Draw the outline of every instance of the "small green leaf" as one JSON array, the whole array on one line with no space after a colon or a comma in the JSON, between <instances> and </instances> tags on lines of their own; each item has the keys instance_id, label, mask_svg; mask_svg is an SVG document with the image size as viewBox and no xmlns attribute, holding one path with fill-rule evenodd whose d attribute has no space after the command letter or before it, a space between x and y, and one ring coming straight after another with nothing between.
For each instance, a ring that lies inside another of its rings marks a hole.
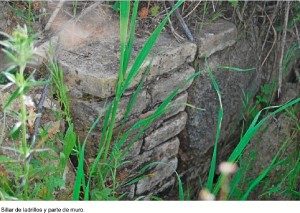
<instances>
[{"instance_id":1,"label":"small green leaf","mask_svg":"<svg viewBox=\"0 0 300 213\"><path fill-rule=\"evenodd\" d=\"M118 12L120 9L120 1L116 1L113 6L113 10L116 12Z\"/></svg>"},{"instance_id":2,"label":"small green leaf","mask_svg":"<svg viewBox=\"0 0 300 213\"><path fill-rule=\"evenodd\" d=\"M18 60L12 53L5 49L2 49L2 50L10 60L14 62L15 64L19 65Z\"/></svg>"},{"instance_id":3,"label":"small green leaf","mask_svg":"<svg viewBox=\"0 0 300 213\"><path fill-rule=\"evenodd\" d=\"M3 72L3 75L9 80L13 83L16 83L16 80L15 75L12 74L8 72Z\"/></svg>"},{"instance_id":4,"label":"small green leaf","mask_svg":"<svg viewBox=\"0 0 300 213\"><path fill-rule=\"evenodd\" d=\"M50 82L48 81L30 81L25 84L29 87L36 86L41 86L46 84Z\"/></svg>"},{"instance_id":5,"label":"small green leaf","mask_svg":"<svg viewBox=\"0 0 300 213\"><path fill-rule=\"evenodd\" d=\"M17 139L19 137L20 133L21 122L17 122L13 128L14 129L10 130L10 134L9 132L10 136L14 139Z\"/></svg>"},{"instance_id":6,"label":"small green leaf","mask_svg":"<svg viewBox=\"0 0 300 213\"><path fill-rule=\"evenodd\" d=\"M64 139L64 143L63 152L65 155L65 156L69 157L71 154L74 147L76 143L76 134L73 129L73 125L74 124L70 125L65 135Z\"/></svg>"},{"instance_id":7,"label":"small green leaf","mask_svg":"<svg viewBox=\"0 0 300 213\"><path fill-rule=\"evenodd\" d=\"M238 0L229 0L230 3L232 7L236 8L238 5Z\"/></svg>"},{"instance_id":8,"label":"small green leaf","mask_svg":"<svg viewBox=\"0 0 300 213\"><path fill-rule=\"evenodd\" d=\"M17 88L13 94L12 94L7 102L3 108L3 110L6 110L11 104L14 100L18 98L21 93L21 91L20 87L18 88Z\"/></svg>"},{"instance_id":9,"label":"small green leaf","mask_svg":"<svg viewBox=\"0 0 300 213\"><path fill-rule=\"evenodd\" d=\"M155 16L153 17L157 16L158 12L159 13L160 6L158 3L157 5L151 8L150 11L151 16Z\"/></svg>"}]
</instances>

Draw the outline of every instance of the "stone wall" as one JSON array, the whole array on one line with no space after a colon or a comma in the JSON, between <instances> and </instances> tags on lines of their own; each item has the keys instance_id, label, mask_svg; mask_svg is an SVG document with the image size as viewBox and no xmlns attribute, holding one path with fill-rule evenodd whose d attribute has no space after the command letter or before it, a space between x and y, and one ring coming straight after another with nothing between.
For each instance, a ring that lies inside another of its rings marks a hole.
<instances>
[{"instance_id":1,"label":"stone wall","mask_svg":"<svg viewBox=\"0 0 300 213\"><path fill-rule=\"evenodd\" d=\"M198 43L198 55L196 60L199 65L199 70L205 70L208 66L213 73L220 89L224 114L221 129L221 134L219 139L218 160L226 160L226 156L234 147L235 138L231 138L234 134L239 126L242 119L243 107L243 100L246 95L254 95L260 87L261 78L256 70L244 72L238 72L231 69L222 69L221 66L244 68L242 69L256 68L257 59L254 47L252 38L237 39L237 30L234 24L221 20L216 23L204 26L202 31L196 36ZM189 117L186 127L180 135L181 142L180 151L180 166L179 171L181 175L186 182L192 182L200 177L204 180L207 176L209 169L217 128L218 112L220 107L218 97L216 92L207 73L203 73L200 77L195 79L192 85L188 90L189 93L188 102L193 105L205 109L205 111L201 111L193 108L186 108Z\"/></svg>"},{"instance_id":2,"label":"stone wall","mask_svg":"<svg viewBox=\"0 0 300 213\"><path fill-rule=\"evenodd\" d=\"M161 162L161 164L153 165L146 173L151 174L130 187L128 198L132 198L143 195L157 194L173 186L176 181L174 174L180 161L180 168L181 176L188 176L193 179L206 169L203 165L203 157L213 146L215 132L217 111L219 106L215 92L208 76L204 73L192 83L185 85L170 105L177 105L151 125L133 146L127 158L132 163L126 166L126 172L133 174L146 165L152 162ZM159 104L175 89L180 85L190 76L196 72L191 63L196 61L200 64L199 69L205 69L205 56L209 67L216 67L223 65L228 65L228 61L235 62L230 65L240 67L241 60L236 56L235 49L229 46L235 45L238 33L234 25L223 20L203 27L202 31L196 35L197 43L179 43L170 35L163 33L160 37L151 54L141 68L141 74L145 71L148 65L152 62L145 84L139 96L138 100L125 125L129 127L140 119L151 115ZM85 137L92 123L100 113L106 112L108 104L113 100L117 78L119 58L119 44L117 36L105 37L98 36L85 42L74 48L66 45L59 50L59 60L63 67L66 83L70 91L71 99L72 114L76 129L81 138ZM255 72L247 73L236 73L228 71L213 70L223 94L225 115L223 124L222 139L230 134L230 127L239 115L242 91L250 88L255 78ZM140 74L122 98L116 120L116 127L119 126L127 105L141 77ZM86 156L88 162L92 162L97 153L99 138L101 134L101 127L92 133L92 138L87 145ZM133 54L134 58L145 42L145 38L136 38ZM249 47L241 46L238 51L246 57ZM197 107L204 108L206 111L185 107L187 102ZM244 64L243 68L253 67L253 60ZM188 161L183 156L189 156ZM100 120L100 127L104 120Z\"/></svg>"},{"instance_id":3,"label":"stone wall","mask_svg":"<svg viewBox=\"0 0 300 213\"><path fill-rule=\"evenodd\" d=\"M81 139L85 137L91 125L100 113L105 113L108 105L112 102L114 97L119 63L119 40L118 35L106 37L96 36L91 39L87 39L78 46L60 45L58 58L60 63L63 67L66 83L70 91L71 109L74 125ZM134 174L143 167L153 162L161 162L160 164L154 165L146 172L150 175L126 189L131 192L127 198L133 198L138 196L156 194L175 184L174 170L176 171L178 163L177 155L180 143L177 135L184 129L187 119L187 113L184 111L188 95L186 91L192 81L179 90L178 94L169 105L173 107L151 125L131 148L127 158L131 163L125 167L127 173ZM152 115L155 109L177 88L190 76L194 74L195 70L191 65L195 58L197 46L189 42L179 43L170 34L162 33L152 52L140 69L140 73L122 98L116 119L116 130L120 124L130 99L143 74L151 62L150 69L138 98L137 102L125 124L125 130L141 119ZM91 163L97 154L99 140L101 133L102 119L90 138L86 148L86 159ZM146 38L136 38L133 49L133 58L135 58L145 42ZM64 42L63 34L61 34L59 40ZM118 22L110 22L118 27ZM130 135L129 140L135 137Z\"/></svg>"}]
</instances>

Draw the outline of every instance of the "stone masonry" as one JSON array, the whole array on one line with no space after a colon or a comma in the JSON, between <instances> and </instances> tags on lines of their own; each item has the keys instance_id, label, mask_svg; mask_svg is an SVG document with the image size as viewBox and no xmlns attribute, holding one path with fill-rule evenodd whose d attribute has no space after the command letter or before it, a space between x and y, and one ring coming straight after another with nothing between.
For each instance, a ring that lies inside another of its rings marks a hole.
<instances>
[{"instance_id":1,"label":"stone masonry","mask_svg":"<svg viewBox=\"0 0 300 213\"><path fill-rule=\"evenodd\" d=\"M93 35L93 38L87 37L78 46L60 45L58 59L63 68L66 84L70 91L71 107L74 125L81 139L85 137L92 123L100 113L106 112L108 104L112 102L115 94L119 61L119 41L118 34L104 37ZM134 174L143 167L153 162L161 162L160 164L151 166L147 173L152 174L130 186L128 198L133 198L138 196L156 194L173 185L175 181L174 172L177 168L178 161L177 156L180 142L177 136L184 128L187 120L187 114L184 110L188 95L186 91L193 81L191 81L179 90L177 95L170 104L171 108L151 125L131 148L129 154L126 159L132 162L125 168L130 174ZM187 42L179 43L170 34L162 33L150 55L143 64L138 75L122 97L116 119L116 130L120 124L128 103L145 70L151 62L150 70L147 76L134 108L125 124L125 128L129 127L142 118L152 115L154 111L168 96L173 91L186 81L196 71L191 65L195 58L197 48L196 44ZM91 163L98 152L98 146L103 120L99 121L99 126L92 134L86 148L86 159ZM135 58L145 42L147 38L136 38L133 49L133 58ZM60 33L59 38L61 42L65 42L64 33ZM118 21L111 20L110 24L115 24L115 28L118 28ZM85 19L94 20L91 16ZM81 27L79 22L77 28ZM86 15L93 16L93 14Z\"/></svg>"},{"instance_id":2,"label":"stone masonry","mask_svg":"<svg viewBox=\"0 0 300 213\"><path fill-rule=\"evenodd\" d=\"M130 193L127 197L131 199L142 195L146 196L157 194L173 186L176 180L174 174L177 168L179 147L189 147L202 148L194 155L201 158L201 153L205 153L214 143L207 143L207 139L215 133L194 137L190 131L196 118L197 125L195 133L211 127L209 125L203 129L199 123L202 119L197 116L203 116L202 111L194 109L188 109L188 114L184 111L187 100L198 107L204 106L197 101L205 101L207 88L211 90L210 81L206 76L201 84L193 82L194 87L200 90L191 89L192 95L186 91L192 85L192 81L181 89L170 105L176 106L152 124L131 148L129 155L125 158L132 163L126 167L126 171L133 174L146 165L153 162L161 162L161 164L151 166L146 177L127 189ZM223 50L234 44L237 36L237 31L234 25L222 20L214 24L206 27L196 36L197 44L187 42L179 43L170 35L162 33L150 55L140 69L140 73L122 97L116 119L116 129L120 124L130 98L147 66L151 63L150 70L135 106L125 125L129 127L142 118L150 116L163 100L189 77L195 73L195 69L191 65L195 58L209 57L210 66L219 65L219 59L214 57L216 52ZM59 52L59 61L62 65L65 74L66 84L70 90L73 121L80 137L84 138L96 117L107 110L106 106L113 100L116 85L119 59L119 39L117 35L107 36L82 34L86 35L78 46L63 45ZM100 128L92 133L92 138L88 143L86 149L86 158L91 163L97 154L99 137L101 136ZM136 38L133 50L133 58L135 58L147 38ZM196 171L202 167L196 168L191 167L180 174L189 174L190 168ZM191 134L190 138L183 137L181 131ZM60 33L60 40L65 42L64 33ZM210 110L205 106L205 112L212 116ZM218 103L214 103L213 108L217 109ZM182 141L177 137L181 132ZM110 22L118 27L118 22ZM82 28L79 23L75 28ZM208 97L213 97L210 91ZM200 53L196 56L197 48ZM100 120L100 127L104 120ZM88 20L94 20L89 16ZM243 86L247 82L241 82ZM209 99L206 103L212 103ZM199 143L195 140L204 141ZM185 127L188 121L189 126ZM205 61L200 61L202 65Z\"/></svg>"},{"instance_id":3,"label":"stone masonry","mask_svg":"<svg viewBox=\"0 0 300 213\"><path fill-rule=\"evenodd\" d=\"M189 77L196 72L193 66L196 59L200 70L205 70L205 62L212 69L222 92L224 112L221 140L225 140L234 128L234 122L239 119L239 114L242 90L247 90L255 86L256 73L236 73L228 71L220 71L214 68L222 65L246 68L254 67L253 57L249 57L249 62L241 60L246 58L250 49L245 41L236 44L237 30L233 24L223 20L219 20L215 23L203 26L200 32L195 34L196 43L184 42L179 44L173 36L162 32L151 53L142 66L139 74L122 97L116 119L116 131L120 125L130 99L147 67L151 64L150 69L138 98L137 103L125 123L125 129L130 127L141 119L152 115L155 110L166 98L173 91ZM132 199L136 197L154 195L174 186L176 178L173 172L177 170L182 177L186 177L187 181L194 179L208 170L209 162L205 157L209 150L213 147L216 125L216 116L219 105L208 75L204 73L180 89L177 96L170 102L171 109L151 125L130 149L126 160L132 162L124 168L129 173L134 174L143 167L153 162L161 162L152 166L147 172L147 176L125 190L130 192L127 198ZM119 61L119 20L100 8L98 8L82 17L80 22L69 22L62 17L56 18L61 21L53 24L53 32L58 32L51 39L51 46L58 44L58 59L63 68L66 85L69 91L73 121L79 137L83 140L92 124L98 115L106 112L108 104L112 102L115 94ZM90 138L86 148L86 162L93 162L98 150L98 143L101 133L102 119ZM147 38L143 37L136 37L131 58L134 59L143 46ZM50 42L42 44L38 49L40 55L46 57ZM204 111L193 108L186 108L186 103L205 109ZM237 54L231 46L235 45L238 52ZM37 63L41 63L42 59L37 58ZM132 60L129 65L129 70L133 62ZM129 136L129 140L135 136Z\"/></svg>"},{"instance_id":4,"label":"stone masonry","mask_svg":"<svg viewBox=\"0 0 300 213\"><path fill-rule=\"evenodd\" d=\"M88 57L82 58L74 53L72 58L66 49L61 51L60 61L63 66L68 87L76 92L77 97L72 99L71 108L77 132L80 132L83 139L92 123L99 113L106 111L105 102L110 103L114 95L117 76L117 69L112 70L112 67L118 67L118 58L112 58L107 65L107 59L101 55L112 50L109 48L118 42L111 40L111 45L107 45L106 51L100 41L92 44L90 49L82 47L70 51L80 54L85 54L87 50L91 53ZM132 174L144 166L152 162L164 162L164 166L159 165L151 169L150 173L156 173L152 178L142 179L136 185L135 195L146 195L150 193L155 193L162 189L162 186L168 183L172 177L177 167L177 156L179 145L179 141L177 135L184 129L187 119L187 114L183 111L187 100L187 94L186 89L190 86L192 81L181 89L178 95L169 105L177 105L169 111L160 119L148 128L142 137L135 144L132 148L128 157L133 163L134 167L131 171ZM150 116L159 104L163 102L171 92L181 85L188 77L194 74L195 70L188 64L194 60L197 45L189 43L178 44L171 36L162 34L152 54L147 60L141 69L143 71L148 65L151 59L153 61L143 89L140 93L135 107L132 111L126 124L129 126L140 118L144 118ZM117 113L116 126L120 125L120 122L124 115L128 103L133 92L129 89L121 100L119 110ZM97 144L101 132L94 131L95 140L88 143L86 150L86 156L91 162L96 155L98 149ZM138 81L136 81L130 86L133 90ZM170 57L174 57L175 61L169 61ZM96 62L89 66L90 61ZM143 42L138 40L138 45ZM100 121L100 127L103 121Z\"/></svg>"}]
</instances>

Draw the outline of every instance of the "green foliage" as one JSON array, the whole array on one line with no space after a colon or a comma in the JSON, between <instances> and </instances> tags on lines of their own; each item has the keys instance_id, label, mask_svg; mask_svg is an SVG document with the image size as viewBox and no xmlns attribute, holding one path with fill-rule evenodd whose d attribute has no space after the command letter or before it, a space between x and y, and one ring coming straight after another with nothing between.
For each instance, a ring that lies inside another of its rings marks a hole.
<instances>
[{"instance_id":1,"label":"green foliage","mask_svg":"<svg viewBox=\"0 0 300 213\"><path fill-rule=\"evenodd\" d=\"M120 10L120 1L116 1L113 5L113 9L115 12L119 12Z\"/></svg>"},{"instance_id":2,"label":"green foliage","mask_svg":"<svg viewBox=\"0 0 300 213\"><path fill-rule=\"evenodd\" d=\"M60 102L61 106L61 107L63 110L63 114L61 118L65 118L69 125L70 126L72 125L71 121L70 108L69 103L68 92L66 87L64 83L64 78L62 69L53 59L53 57L54 53L50 53L50 57L52 58L50 62L50 66L49 69L51 76L51 85L53 86L52 90L52 94L56 94ZM56 91L55 89L56 87Z\"/></svg>"},{"instance_id":3,"label":"green foliage","mask_svg":"<svg viewBox=\"0 0 300 213\"><path fill-rule=\"evenodd\" d=\"M292 13L290 17L289 18L288 23L287 25L288 29L292 28L300 22L300 9L299 2L291 2L291 7ZM279 25L277 26L275 26L276 31L281 32L283 30L283 26Z\"/></svg>"},{"instance_id":4,"label":"green foliage","mask_svg":"<svg viewBox=\"0 0 300 213\"><path fill-rule=\"evenodd\" d=\"M54 192L60 188L65 186L65 180L63 176L67 162L76 141L76 135L73 130L73 126L71 124L62 140L63 148L60 157L57 153L58 151L54 144L54 140L49 137L55 129L45 129L40 132L41 141L35 145L30 143L27 138L27 122L40 116L35 114L31 115L27 110L27 106L32 108L30 97L25 95L33 86L41 86L50 82L42 80L37 81L33 78L35 71L27 77L24 72L27 65L35 55L32 43L34 38L28 35L26 26L23 28L17 28L11 36L6 34L7 40L0 42L5 47L4 51L13 63L11 67L3 73L10 82L6 87L14 86L15 90L8 99L3 108L5 115L12 117L17 121L14 127L10 130L10 134L14 136L15 144L8 144L12 147L6 147L5 149L15 152L17 155L16 160L11 157L0 156L2 160L1 167L3 164L3 174L1 185L1 198L7 200L22 199L26 200L31 199L54 200ZM63 103L65 111L69 112L69 108L65 89L62 82L62 72L58 68L57 64L52 61L50 71L53 75L51 81L57 86L60 91L58 97L63 99ZM12 103L18 101L20 104L19 109L11 108ZM8 72L12 68L17 69L15 73ZM5 125L2 130L1 143L3 139ZM40 148L45 145L51 148ZM9 172L13 175L8 176Z\"/></svg>"},{"instance_id":5,"label":"green foliage","mask_svg":"<svg viewBox=\"0 0 300 213\"><path fill-rule=\"evenodd\" d=\"M150 9L150 15L154 17L158 15L160 9L160 5L158 4L154 6Z\"/></svg>"},{"instance_id":6,"label":"green foliage","mask_svg":"<svg viewBox=\"0 0 300 213\"><path fill-rule=\"evenodd\" d=\"M256 98L257 99L256 102L257 105L265 104L265 105L269 106L271 102L271 98L275 90L275 84L273 83L267 83L262 85L260 90L261 94L262 95L257 95Z\"/></svg>"},{"instance_id":7,"label":"green foliage","mask_svg":"<svg viewBox=\"0 0 300 213\"><path fill-rule=\"evenodd\" d=\"M228 159L229 162L235 162L240 158L243 153L244 150L254 135L267 120L271 117L300 102L300 98L291 101L287 103L280 107L277 106L267 107L262 110L256 115L247 131L246 132L241 139L239 143L232 153ZM243 195L242 199L246 198L249 194L258 184L266 175L270 170L271 170L272 166L276 160L278 155L276 155L273 160L271 165L253 182L247 192ZM221 180L223 176L222 174L221 176L218 180L213 191L215 195L219 192L221 185ZM259 121L260 116L264 110L270 110L268 109L272 109L276 110L272 112L267 115Z\"/></svg>"},{"instance_id":8,"label":"green foliage","mask_svg":"<svg viewBox=\"0 0 300 213\"><path fill-rule=\"evenodd\" d=\"M217 159L217 153L218 141L220 136L222 119L223 119L223 109L221 97L221 93L218 85L209 67L206 62L206 68L213 85L217 93L220 106L218 117L217 129L215 141L213 154L211 162L209 174L207 182L207 186L206 186L209 191L211 191L213 186L213 181L216 167Z\"/></svg>"},{"instance_id":9,"label":"green foliage","mask_svg":"<svg viewBox=\"0 0 300 213\"><path fill-rule=\"evenodd\" d=\"M31 75L27 78L25 78L24 72L26 65L32 58L34 54L34 51L32 47L33 37L29 37L26 26L23 28L19 27L13 32L11 36L7 34L3 33L8 39L4 41L0 41L0 44L5 47L4 51L13 64L9 70L13 68L17 68L18 72L14 75L6 71L3 73L11 82L9 86L15 85L16 89L9 98L5 105L4 104L3 110L12 115L16 117L18 121L15 126L11 131L11 135L18 136L16 132L22 130L21 134L21 141L20 146L18 151L21 155L23 167L22 169L24 176L24 184L21 186L24 199L28 199L29 175L29 170L30 166L27 161L28 154L31 152L27 144L27 133L26 124L28 117L26 110L26 98L25 94L30 87L44 84L47 82L41 81L36 81L33 79L33 75ZM19 112L13 112L9 111L9 107L10 107L13 101L17 100L18 98L21 104Z\"/></svg>"},{"instance_id":10,"label":"green foliage","mask_svg":"<svg viewBox=\"0 0 300 213\"><path fill-rule=\"evenodd\" d=\"M40 18L47 15L46 13L41 13L43 14L36 13L34 9L33 8L33 0L28 0L26 1L19 2L15 2L12 4L7 4L14 14L15 14L19 17L18 21L19 20L21 25L27 25L29 30L30 33L32 29L32 22L34 22Z\"/></svg>"},{"instance_id":11,"label":"green foliage","mask_svg":"<svg viewBox=\"0 0 300 213\"><path fill-rule=\"evenodd\" d=\"M290 116L295 120L296 126L300 129L299 121L293 109L297 109L297 105L300 101L300 98L295 99L281 106L270 106L271 102L270 99L275 89L275 84L266 84L261 86L261 94L267 97L263 99L262 96L257 97L257 101L261 104L263 103L268 106L263 109L258 111L254 117L252 122L245 133L242 134L240 141L229 157L228 162L236 163L239 162L240 168L233 177L228 187L230 191L228 192L227 199L242 200L246 200L250 194L257 186L265 181L268 181L268 174L275 168L280 165L285 165L285 161L289 164L294 165L291 170L287 170L286 176L279 184L274 186L274 181L265 194L275 193L282 189L283 183L286 183L286 178L291 177L290 173L295 175L291 178L294 185L284 192L298 196L295 192L295 183L298 178L294 178L299 174L299 152L297 152L296 163L291 163L291 161L286 159L280 159L284 152L283 152L286 148L287 143L283 143L281 149L277 152L269 166L267 166L254 180L244 178L247 177L247 172L251 172L249 169L254 159L255 161L255 155L251 155L251 159L246 162L242 162L243 152L248 145L255 134L260 130L262 126L267 120L283 111L289 112ZM217 83L214 78L210 67L206 66L206 69L219 98L220 108L219 113L216 137L212 159L206 187L210 191L216 196L225 183L224 180L227 180L227 174L221 174L217 182L213 187L213 183L216 165L217 149L217 145L220 132L223 113L221 98L221 93ZM241 69L233 69L236 71L244 71ZM267 112L266 115L262 117L263 112ZM248 105L249 101L246 101L245 105ZM246 186L246 189L242 187L242 185ZM222 67L226 69L230 67ZM251 69L247 70L251 72ZM296 159L293 156L292 159Z\"/></svg>"},{"instance_id":12,"label":"green foliage","mask_svg":"<svg viewBox=\"0 0 300 213\"><path fill-rule=\"evenodd\" d=\"M232 7L236 8L238 5L238 0L229 0L229 4L230 3Z\"/></svg>"}]
</instances>

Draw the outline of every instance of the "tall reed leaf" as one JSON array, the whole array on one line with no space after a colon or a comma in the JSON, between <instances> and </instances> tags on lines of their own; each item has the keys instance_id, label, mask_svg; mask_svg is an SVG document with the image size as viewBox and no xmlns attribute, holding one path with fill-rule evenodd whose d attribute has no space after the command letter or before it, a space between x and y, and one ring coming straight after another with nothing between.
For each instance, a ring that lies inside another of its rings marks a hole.
<instances>
[{"instance_id":1,"label":"tall reed leaf","mask_svg":"<svg viewBox=\"0 0 300 213\"><path fill-rule=\"evenodd\" d=\"M80 151L79 155L77 173L74 186L73 199L74 200L79 200L81 186L85 187L85 183L84 164L84 154L87 141L87 140L89 136L93 130L97 125L98 124L101 117L101 115L100 114L89 130L88 134L87 134L83 143L81 147L79 145L79 151Z\"/></svg>"},{"instance_id":2,"label":"tall reed leaf","mask_svg":"<svg viewBox=\"0 0 300 213\"><path fill-rule=\"evenodd\" d=\"M281 107L277 106L267 107L258 112L245 134L241 139L239 143L230 156L228 160L230 162L235 162L241 155L248 144L255 134L259 129L267 120L268 119L282 111L300 102L300 98L298 98L288 102L282 106ZM268 110L273 108L278 108L273 112L269 114L262 119L258 122L258 120L261 114L264 110ZM221 181L222 175L220 176L217 183L215 186L213 193L216 195L220 189L221 185Z\"/></svg>"},{"instance_id":3,"label":"tall reed leaf","mask_svg":"<svg viewBox=\"0 0 300 213\"><path fill-rule=\"evenodd\" d=\"M127 38L128 25L130 9L130 1L121 1L120 4L120 43L121 47L120 52L120 58L119 73L118 80L121 82L123 82L123 80L125 72L123 69L124 67L124 62L126 58L126 54L125 54ZM128 56L128 52L127 50L127 54Z\"/></svg>"},{"instance_id":4,"label":"tall reed leaf","mask_svg":"<svg viewBox=\"0 0 300 213\"><path fill-rule=\"evenodd\" d=\"M129 38L125 51L124 55L123 70L123 75L125 76L128 66L128 65L132 51L133 47L134 40L135 28L137 14L139 2L140 1L136 0L134 4L134 6L131 19L130 29L130 33Z\"/></svg>"},{"instance_id":5,"label":"tall reed leaf","mask_svg":"<svg viewBox=\"0 0 300 213\"><path fill-rule=\"evenodd\" d=\"M221 125L223 117L223 109L221 97L221 93L218 85L209 67L210 66L206 66L208 69L208 73L215 89L217 93L220 106L218 117L217 129L215 141L214 146L213 156L212 157L210 169L206 188L210 191L212 190L214 176L216 167L217 157L217 150L218 142L221 130Z\"/></svg>"}]
</instances>

